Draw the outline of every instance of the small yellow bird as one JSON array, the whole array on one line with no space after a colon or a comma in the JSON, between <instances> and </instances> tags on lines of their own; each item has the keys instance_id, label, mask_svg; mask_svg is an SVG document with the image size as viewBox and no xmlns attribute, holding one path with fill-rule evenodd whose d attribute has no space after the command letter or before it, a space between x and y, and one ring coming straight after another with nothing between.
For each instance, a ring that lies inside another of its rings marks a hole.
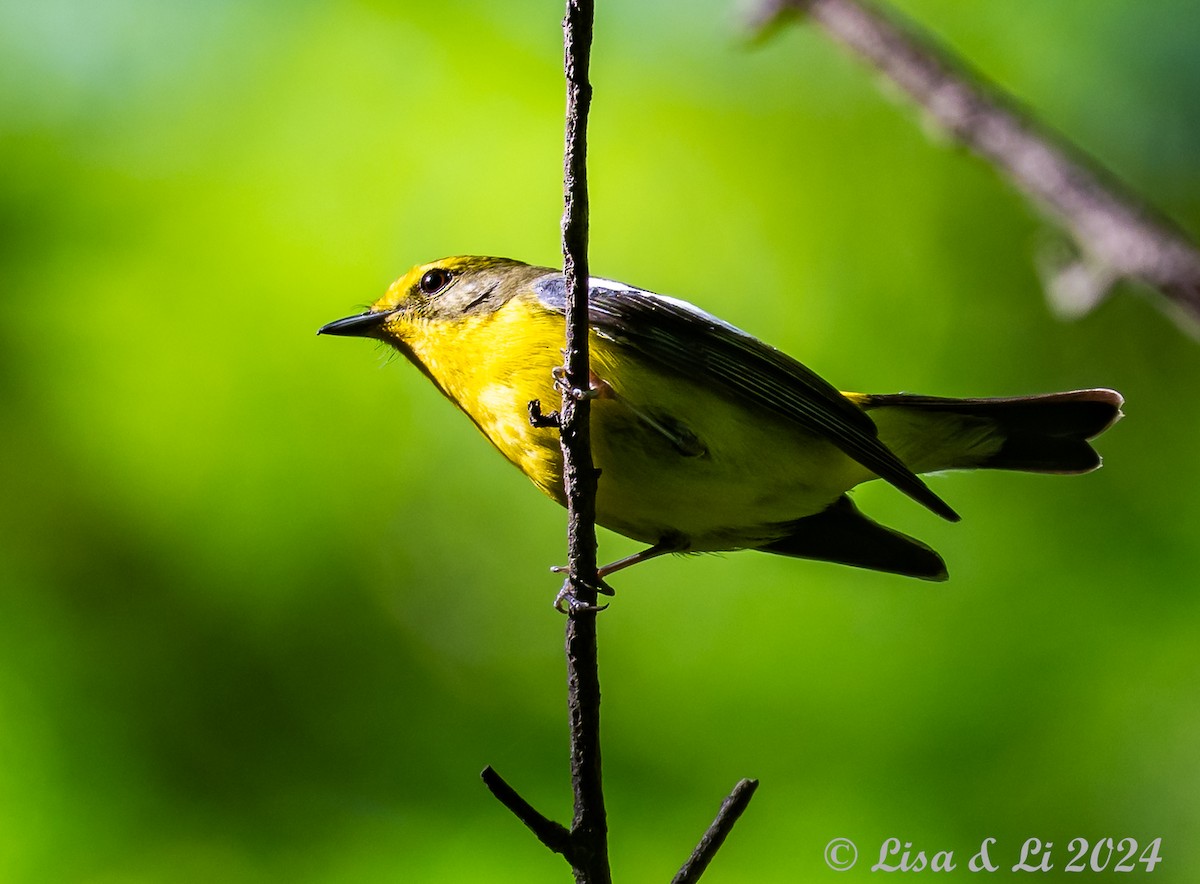
<instances>
[{"instance_id":1,"label":"small yellow bird","mask_svg":"<svg viewBox=\"0 0 1200 884\"><path fill-rule=\"evenodd\" d=\"M592 386L591 434L594 462L601 471L596 501L597 523L650 546L601 570L601 576L664 553L753 549L941 581L948 577L942 557L924 543L871 521L854 506L846 492L863 482L880 477L936 513L955 522L959 516L919 478L918 473L983 467L1049 473L1085 473L1098 467L1101 459L1087 442L1121 417L1122 396L1110 389L1091 389L1016 398L958 399L905 394L842 393L791 357L686 302L593 277L589 297ZM365 313L326 324L318 333L378 338L393 346L420 368L502 453L550 497L564 504L559 434L531 423L529 403L558 401L552 370L563 361L565 286L562 272L497 257L452 257L411 268Z\"/></svg>"}]
</instances>

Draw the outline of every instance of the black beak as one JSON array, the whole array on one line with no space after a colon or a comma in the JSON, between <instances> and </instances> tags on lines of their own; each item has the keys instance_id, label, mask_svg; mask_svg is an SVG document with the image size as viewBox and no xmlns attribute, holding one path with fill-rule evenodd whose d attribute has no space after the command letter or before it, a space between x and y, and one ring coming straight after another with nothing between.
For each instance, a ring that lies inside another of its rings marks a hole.
<instances>
[{"instance_id":1,"label":"black beak","mask_svg":"<svg viewBox=\"0 0 1200 884\"><path fill-rule=\"evenodd\" d=\"M379 311L365 313L336 320L325 325L318 330L316 334L384 338L383 325L385 320L390 315L390 311Z\"/></svg>"}]
</instances>

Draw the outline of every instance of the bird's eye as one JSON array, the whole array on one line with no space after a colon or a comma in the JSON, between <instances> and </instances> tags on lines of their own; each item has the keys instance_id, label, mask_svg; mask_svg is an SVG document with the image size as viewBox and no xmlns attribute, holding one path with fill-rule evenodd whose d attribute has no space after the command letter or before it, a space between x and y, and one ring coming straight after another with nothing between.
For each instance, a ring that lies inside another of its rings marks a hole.
<instances>
[{"instance_id":1,"label":"bird's eye","mask_svg":"<svg viewBox=\"0 0 1200 884\"><path fill-rule=\"evenodd\" d=\"M422 292L428 295L432 295L444 288L449 284L452 278L450 272L442 268L435 268L426 272L422 277L419 283L419 286Z\"/></svg>"}]
</instances>

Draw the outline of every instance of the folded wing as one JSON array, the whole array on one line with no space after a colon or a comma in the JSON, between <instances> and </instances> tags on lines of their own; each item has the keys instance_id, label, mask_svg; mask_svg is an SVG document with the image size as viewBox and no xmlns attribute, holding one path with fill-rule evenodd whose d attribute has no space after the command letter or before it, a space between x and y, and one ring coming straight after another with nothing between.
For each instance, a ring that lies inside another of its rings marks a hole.
<instances>
[{"instance_id":1,"label":"folded wing","mask_svg":"<svg viewBox=\"0 0 1200 884\"><path fill-rule=\"evenodd\" d=\"M663 369L723 391L731 397L768 410L829 441L854 460L944 518L957 522L959 516L878 439L875 424L863 410L802 364L761 341L687 303L602 279L590 280L589 317L593 329L605 338L634 350ZM543 304L558 312L565 312L564 278L556 274L535 282L535 290Z\"/></svg>"}]
</instances>

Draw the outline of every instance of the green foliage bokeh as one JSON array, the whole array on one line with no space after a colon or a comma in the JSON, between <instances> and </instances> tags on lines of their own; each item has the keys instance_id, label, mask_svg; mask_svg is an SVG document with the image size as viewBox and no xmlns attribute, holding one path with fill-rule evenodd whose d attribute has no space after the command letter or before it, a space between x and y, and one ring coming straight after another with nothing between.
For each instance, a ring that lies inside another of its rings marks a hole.
<instances>
[{"instance_id":1,"label":"green foliage bokeh","mask_svg":"<svg viewBox=\"0 0 1200 884\"><path fill-rule=\"evenodd\" d=\"M546 813L569 818L561 629L547 567L564 556L564 515L499 458L414 369L363 342L313 337L321 323L357 311L411 264L462 252L558 264L563 104L559 7L532 3L51 2L0 4L0 881L561 881L567 871L482 790L477 772L490 762ZM590 147L593 272L690 299L795 355L844 389L990 396L1109 384L1126 394L1128 418L1100 442L1107 468L1082 479L975 473L934 480L965 521L946 525L885 486L857 492L864 510L940 549L953 575L945 586L753 554L663 560L623 574L601 632L605 756L614 867L620 880L668 880L739 776L762 778L757 797L706 881L826 881L823 845L841 835L860 845L859 881L888 835L965 859L990 835L1009 866L1026 836L1055 841L1058 878L1071 837L1164 839L1155 881L1192 881L1200 871L1197 542L1200 349L1139 292L1126 288L1087 319L1067 325L1047 310L1034 263L1056 234L985 165L928 137L915 111L811 27L795 27L753 51L741 44L730 4L599 2ZM1200 231L1200 21L1190 3L906 0L902 7L1193 231ZM602 532L601 557L628 553L630 543Z\"/></svg>"}]
</instances>

